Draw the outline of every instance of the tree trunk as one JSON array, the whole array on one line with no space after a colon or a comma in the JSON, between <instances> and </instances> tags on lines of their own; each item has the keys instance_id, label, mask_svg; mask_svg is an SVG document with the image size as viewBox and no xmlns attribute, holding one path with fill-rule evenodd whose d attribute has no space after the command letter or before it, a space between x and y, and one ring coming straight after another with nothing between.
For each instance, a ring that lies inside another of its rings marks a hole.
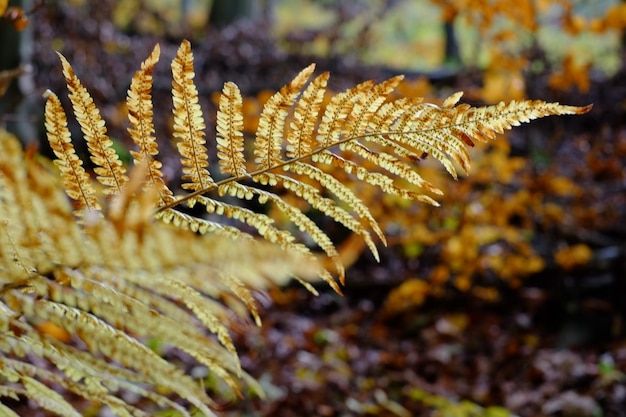
<instances>
[{"instance_id":1,"label":"tree trunk","mask_svg":"<svg viewBox=\"0 0 626 417\"><path fill-rule=\"evenodd\" d=\"M213 0L210 10L210 15L209 20L210 24L219 27L223 27L242 19L256 17L260 12L261 7L259 3L266 3L255 0Z\"/></svg>"},{"instance_id":2,"label":"tree trunk","mask_svg":"<svg viewBox=\"0 0 626 417\"><path fill-rule=\"evenodd\" d=\"M12 80L4 95L0 99L0 126L15 134L24 141L37 140L37 117L33 110L36 106L38 101L30 93L33 89L32 77L26 72L17 79ZM0 67L0 71L14 70L20 67L24 68L29 64L32 47L32 37L30 27L18 32L7 19L0 19ZM9 0L9 6L20 7L27 11L31 4L31 0Z\"/></svg>"}]
</instances>

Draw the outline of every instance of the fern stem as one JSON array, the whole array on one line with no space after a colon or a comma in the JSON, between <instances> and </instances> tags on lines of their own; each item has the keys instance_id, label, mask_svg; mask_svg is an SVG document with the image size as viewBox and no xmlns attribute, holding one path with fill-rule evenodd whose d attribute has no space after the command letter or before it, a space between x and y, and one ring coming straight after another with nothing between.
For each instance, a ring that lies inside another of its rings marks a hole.
<instances>
[{"instance_id":1,"label":"fern stem","mask_svg":"<svg viewBox=\"0 0 626 417\"><path fill-rule=\"evenodd\" d=\"M293 158L287 160L275 165L250 172L244 175L230 177L215 183L210 186L194 191L176 199L158 208L156 213L173 208L189 200L216 189L223 185L235 183L261 175L275 170L279 170L285 166L305 160L339 145L371 136L389 135L403 133L412 133L410 132L381 132L383 133L369 134L360 136L341 139L329 145L323 146L308 154Z\"/></svg>"}]
</instances>

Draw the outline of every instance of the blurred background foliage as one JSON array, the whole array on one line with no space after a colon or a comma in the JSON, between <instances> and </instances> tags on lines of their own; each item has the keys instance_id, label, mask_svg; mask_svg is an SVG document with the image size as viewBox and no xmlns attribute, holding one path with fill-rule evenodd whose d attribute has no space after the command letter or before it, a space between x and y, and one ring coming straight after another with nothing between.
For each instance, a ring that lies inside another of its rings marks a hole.
<instances>
[{"instance_id":1,"label":"blurred background foliage","mask_svg":"<svg viewBox=\"0 0 626 417\"><path fill-rule=\"evenodd\" d=\"M67 56L103 111L111 135L120 149L127 147L124 97L131 76L156 42L161 43L165 62L172 58L181 37L192 39L201 102L209 121L214 120L216 99L224 81L234 80L244 92L245 134L253 136L264 102L302 67L317 61L318 71L331 70L330 88L337 92L369 78L380 80L401 72L408 75L398 89L399 96L422 96L436 103L458 89L465 92L464 100L474 104L531 98L581 105L594 103L594 110L583 118L540 121L473 150L471 175L456 182L428 159L419 162L421 174L445 192L438 208L382 196L374 190L356 190L381 221L389 242L380 265L375 264L360 241L333 224L322 225L340 242L341 255L351 268L344 300L327 293L316 299L290 287L264 300L267 318L263 330L247 329L240 337L243 365L262 380L270 400L244 402L238 410L264 410L262 415L275 415L276 410L305 410L305 415L414 415L418 403L437 410L439 416L505 415L503 409L477 406L500 404L520 415L623 416L626 391L619 369L626 369L626 304L626 123L626 2L618 0L516 0L513 8L508 0L127 0L90 2L86 0L0 0L0 57L0 86L8 89L0 101L0 126L16 131L26 143L37 143L36 127L42 112L41 93L46 89L65 91L55 50ZM169 68L161 64L155 72L156 134L161 137L165 176L175 179L178 161L167 135L171 132ZM568 356L550 348L587 348L584 354ZM321 387L328 383L335 391L330 399ZM451 402L443 397L466 398L473 402Z\"/></svg>"}]
</instances>

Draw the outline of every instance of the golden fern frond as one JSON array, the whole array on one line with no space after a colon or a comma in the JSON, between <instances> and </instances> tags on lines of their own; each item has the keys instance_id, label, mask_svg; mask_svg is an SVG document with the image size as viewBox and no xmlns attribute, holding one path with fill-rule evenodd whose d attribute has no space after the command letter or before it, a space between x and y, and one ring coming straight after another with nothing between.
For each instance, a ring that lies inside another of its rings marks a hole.
<instances>
[{"instance_id":1,"label":"golden fern frond","mask_svg":"<svg viewBox=\"0 0 626 417\"><path fill-rule=\"evenodd\" d=\"M23 390L18 388L14 392L34 399L38 406L46 410L62 416L80 417L81 416L60 394L33 378L33 376L41 378L49 377L53 381L56 379L50 373L31 364L8 359L3 361L0 357L0 362L7 371L6 374L8 378L19 382L23 386Z\"/></svg>"},{"instance_id":2,"label":"golden fern frond","mask_svg":"<svg viewBox=\"0 0 626 417\"><path fill-rule=\"evenodd\" d=\"M233 182L218 186L219 195L228 195L242 199L250 199L252 195L257 195L259 203L264 204L269 202L273 204L293 222L298 228L309 236L335 263L341 281L346 273L340 261L339 255L329 236L313 221L298 208L288 203L283 198L273 193ZM308 249L304 246L295 242L292 234L288 232L282 232L272 226L268 221L272 219L262 214L259 222L256 216L247 218L249 224L257 229L262 236L271 242L279 244L288 251L298 253L304 252L308 253ZM271 182L276 185L278 176L262 174L253 179L265 184ZM340 291L333 278L329 279L330 275L324 274L323 279L329 283L335 290ZM199 201L209 207L209 203L199 196L188 201ZM222 212L216 211L217 215Z\"/></svg>"},{"instance_id":3,"label":"golden fern frond","mask_svg":"<svg viewBox=\"0 0 626 417\"><path fill-rule=\"evenodd\" d=\"M317 181L323 189L332 190L332 194L334 194L339 201L344 203L349 207L356 212L359 217L363 218L376 234L381 241L386 245L386 239L384 234L377 222L361 199L347 186L332 175L323 171L317 167L312 165L300 162L294 162L284 167L284 169L289 171L294 172L298 175L304 175L314 181Z\"/></svg>"},{"instance_id":4,"label":"golden fern frond","mask_svg":"<svg viewBox=\"0 0 626 417\"><path fill-rule=\"evenodd\" d=\"M221 224L221 223L193 216L175 209L165 208L156 213L155 217L167 224L171 224L175 227L203 234L212 233L224 235L235 239L247 236L238 229L231 226Z\"/></svg>"},{"instance_id":5,"label":"golden fern frond","mask_svg":"<svg viewBox=\"0 0 626 417\"><path fill-rule=\"evenodd\" d=\"M314 65L310 65L299 73L290 83L282 87L279 92L275 93L265 104L259 120L259 125L256 133L255 148L254 152L256 165L258 170L270 169L284 162L282 157L283 143L285 136L285 125L286 119L289 114L289 110L295 102L302 88L313 72L315 67Z\"/></svg>"},{"instance_id":6,"label":"golden fern frond","mask_svg":"<svg viewBox=\"0 0 626 417\"><path fill-rule=\"evenodd\" d=\"M158 154L158 146L154 135L155 131L153 121L153 108L151 94L153 80L152 73L158 61L160 54L160 48L157 44L149 57L141 64L141 68L132 79L127 95L128 118L131 126L128 130L131 138L138 146L138 151L131 150L130 152L136 163L146 162L147 166L146 178L150 185L156 189L159 194L159 204L165 204L171 201L172 192L166 185L161 171L162 163L155 158Z\"/></svg>"},{"instance_id":7,"label":"golden fern frond","mask_svg":"<svg viewBox=\"0 0 626 417\"><path fill-rule=\"evenodd\" d=\"M16 293L6 295L9 307L14 309L19 308L27 320L35 318L47 320L77 336L86 343L88 349L93 353L99 353L111 358L125 367L140 372L150 370L148 374L150 379L165 387L178 393L204 412L210 414L210 409L204 404L211 404L210 400L202 390L195 384L191 378L185 375L181 371L135 339L96 316L87 313L81 309L46 300L35 300L30 297Z\"/></svg>"},{"instance_id":8,"label":"golden fern frond","mask_svg":"<svg viewBox=\"0 0 626 417\"><path fill-rule=\"evenodd\" d=\"M179 322L127 294L125 288L118 286L117 292L107 285L113 278L111 274L87 271L90 278L79 272L66 270L59 273L56 278L66 282L62 284L48 281L45 295L55 302L70 306L77 306L89 311L110 323L115 323L116 320L123 320L123 323L117 323L116 327L123 327L135 334L145 337L154 337L160 334L163 339L178 346L187 353L209 368L228 383L233 389L237 389L237 383L231 374L241 375L241 371L236 353L225 324L227 320L223 307L178 280L166 280L159 278L163 273L156 273L149 276L142 274L125 273L125 284L129 286L133 284L158 286L162 295L166 295L187 305L196 315L213 333L217 334L220 341L227 351L221 351L203 342L201 333L192 327L188 319ZM83 294L80 300L76 299L76 291L70 291L68 286ZM219 320L216 315L222 315ZM138 281L137 276L143 277Z\"/></svg>"},{"instance_id":9,"label":"golden fern frond","mask_svg":"<svg viewBox=\"0 0 626 417\"><path fill-rule=\"evenodd\" d=\"M189 417L191 413L168 397L183 398L207 416L213 415L214 402L203 389L201 384L147 346L149 340L157 340L188 355L226 383L238 394L241 378L254 390L260 389L250 376L242 371L227 330L233 318L221 301L224 291L231 291L248 309L254 302L249 288L283 282L291 275L308 276L319 267L306 257L281 258L282 250L247 239L238 239L237 243L219 236L201 236L150 221L159 199L150 187L136 192L133 200L126 204L125 216L112 221L107 213L77 223L61 190L61 182L35 160L26 160L16 139L0 130L0 268L3 272L0 282L0 396L23 396L35 398L40 407L60 415L81 415L52 392L51 383L91 401L106 405L117 415L148 416L154 408L169 408ZM125 392L133 392L152 405L142 411L122 398ZM76 340L57 340L39 326L48 323ZM34 359L47 363L42 367L28 363ZM42 218L29 226L33 216ZM257 322L258 313L252 309Z\"/></svg>"},{"instance_id":10,"label":"golden fern frond","mask_svg":"<svg viewBox=\"0 0 626 417\"><path fill-rule=\"evenodd\" d=\"M107 135L107 130L104 122L90 95L77 77L68 61L59 53L67 86L70 93L70 97L76 118L81 127L82 132L90 153L92 162L97 166L93 169L97 176L97 180L105 187L104 191L108 196L120 193L124 185L128 180L125 168L118 155L112 147L113 143Z\"/></svg>"},{"instance_id":11,"label":"golden fern frond","mask_svg":"<svg viewBox=\"0 0 626 417\"><path fill-rule=\"evenodd\" d=\"M237 85L226 82L219 100L215 139L220 172L228 177L216 183L209 170L204 121L195 84L193 57L189 41L183 41L172 63L174 115L174 134L181 157L183 188L187 193L175 197L164 183L158 162L150 93L153 70L160 54L157 46L134 77L128 95L132 138L140 148L132 154L136 160L149 160L147 178L160 194L156 217L173 225L202 233L217 233L240 239L249 235L245 228L224 224L218 219L198 217L182 212L178 206L203 204L207 213L236 220L255 229L258 235L291 251L302 253L304 248L297 240L298 233L309 237L327 256L335 261L339 278L343 282L344 271L332 239L311 219L309 210L318 211L362 237L377 259L377 249L371 236L373 231L384 244L384 234L369 210L356 193L333 175L333 169L340 169L359 181L378 188L384 193L437 205L433 197L442 192L418 173L415 163L428 155L442 163L447 171L455 178L457 164L464 172L469 169L470 159L467 147L477 140L487 140L519 123L554 114L581 114L589 109L535 101L519 102L476 108L463 104L457 105L462 94L457 93L448 98L441 107L417 99L401 98L393 100L389 97L403 77L399 76L377 83L367 81L333 96L323 109L329 75L325 73L313 78L314 64L307 67L268 100L261 114L251 156L246 155L243 131L242 97ZM262 205L271 205L282 213L287 221L297 228L294 233L287 224L246 206L245 202L254 198ZM64 61L63 65L68 83L79 84L69 65Z\"/></svg>"},{"instance_id":12,"label":"golden fern frond","mask_svg":"<svg viewBox=\"0 0 626 417\"><path fill-rule=\"evenodd\" d=\"M74 417L80 417L80 414L76 412L72 406L59 394L50 388L36 380L28 376L22 376L21 381L26 390L26 394L28 397L35 398L39 406L47 410L55 413L59 415Z\"/></svg>"},{"instance_id":13,"label":"golden fern frond","mask_svg":"<svg viewBox=\"0 0 626 417\"><path fill-rule=\"evenodd\" d=\"M66 117L59 99L54 93L48 91L46 94L45 121L48 140L53 151L58 158L53 162L58 167L64 182L66 193L75 201L75 215L84 216L85 210L100 212L101 208L96 195L96 191L88 175L82 166L83 162L76 154L71 140Z\"/></svg>"},{"instance_id":14,"label":"golden fern frond","mask_svg":"<svg viewBox=\"0 0 626 417\"><path fill-rule=\"evenodd\" d=\"M185 189L199 190L211 187L215 184L208 170L208 156L205 144L205 125L200 105L198 101L198 91L193 82L194 74L193 56L189 41L183 41L171 65L173 77L172 90L174 109L174 128L173 137L178 140L178 149L181 155L181 162L183 166L183 180L188 180L181 186Z\"/></svg>"},{"instance_id":15,"label":"golden fern frond","mask_svg":"<svg viewBox=\"0 0 626 417\"><path fill-rule=\"evenodd\" d=\"M378 252L369 232L352 214L336 205L335 201L328 198L322 197L318 188L289 177L282 175L278 177L285 188L308 202L314 209L318 210L341 224L349 230L361 236L364 240L377 261L379 261ZM309 171L303 168L301 172L306 175ZM326 186L333 187L335 184L328 182Z\"/></svg>"},{"instance_id":16,"label":"golden fern frond","mask_svg":"<svg viewBox=\"0 0 626 417\"><path fill-rule=\"evenodd\" d=\"M12 410L6 406L0 403L0 414L6 417L21 417L17 414ZM12 398L15 402L19 400L18 394L20 394L16 391L12 390L8 390L4 392L0 391L0 396Z\"/></svg>"},{"instance_id":17,"label":"golden fern frond","mask_svg":"<svg viewBox=\"0 0 626 417\"><path fill-rule=\"evenodd\" d=\"M326 72L311 81L297 102L293 114L293 120L290 125L290 131L287 137L286 157L291 159L310 154L314 148L315 138L313 134L318 116L325 94L328 81L330 74Z\"/></svg>"},{"instance_id":18,"label":"golden fern frond","mask_svg":"<svg viewBox=\"0 0 626 417\"><path fill-rule=\"evenodd\" d=\"M358 137L362 136L366 133L369 126L369 122L376 113L378 109L386 100L388 96L398 85L404 77L402 76L395 76L376 85L371 89L362 92L358 97L353 106L349 117L343 129L342 136L347 137ZM355 141L349 141L344 145L348 146L359 143Z\"/></svg>"},{"instance_id":19,"label":"golden fern frond","mask_svg":"<svg viewBox=\"0 0 626 417\"><path fill-rule=\"evenodd\" d=\"M217 114L217 123L216 121L217 134L216 138L218 155L221 171L234 177L245 177L247 173L244 154L244 137L243 133L244 123L242 107L243 103L242 97L239 89L233 82L226 82L224 86L219 102L219 108Z\"/></svg>"}]
</instances>

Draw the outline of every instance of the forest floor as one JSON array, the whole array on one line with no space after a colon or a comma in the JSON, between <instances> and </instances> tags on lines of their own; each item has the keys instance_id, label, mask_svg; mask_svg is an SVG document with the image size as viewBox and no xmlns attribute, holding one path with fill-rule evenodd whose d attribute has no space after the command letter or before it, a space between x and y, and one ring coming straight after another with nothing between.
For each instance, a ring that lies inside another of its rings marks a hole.
<instances>
[{"instance_id":1,"label":"forest floor","mask_svg":"<svg viewBox=\"0 0 626 417\"><path fill-rule=\"evenodd\" d=\"M626 182L626 71L612 78L594 81L588 93L544 91L543 100L583 105L593 101L595 108L586 116L534 124L508 136L507 158L515 158L517 179L491 191L505 200L529 194L541 200L542 210L528 214L534 201L521 199L514 212L507 217L507 227L533 235L528 240L533 256L540 258L542 267L519 278L497 279L476 266L469 287L488 281L498 295L484 298L449 279L436 293L421 286L401 287L404 281L431 277L444 260L449 241L441 239L428 246L419 241L417 253L406 239L383 250L380 265L364 254L353 262L342 297L320 286L318 298L296 285L259 295L263 327L243 326L235 336L243 367L261 382L268 396L261 400L249 392L245 400L232 398L224 407L225 416L505 416L504 408L519 416L626 417ZM162 43L163 61L170 61L179 41L117 32L96 9L89 17L93 24L80 24L86 18L74 9L61 7L41 12L34 31L35 58L33 72L36 88L65 92L58 60L53 51L61 48L109 120L110 135L125 144L125 126L119 115L129 79L157 40ZM267 90L276 90L313 59L319 61L319 71L331 69L334 89L344 88L369 78L381 80L391 74L384 68L363 67L354 62L286 55L253 27L243 26L217 33L194 45L197 78L207 114L214 114L210 96L224 81L233 80L252 98ZM459 73L433 80L431 91L464 89L476 82L474 73ZM168 65L163 64L156 74L155 103L169 103ZM463 204L471 205L487 187L478 179L463 193ZM170 107L156 108L157 132L167 132ZM403 301L396 289L408 291L412 301L402 308L392 305ZM577 186L573 196L554 187L564 183ZM550 175L566 180L545 186ZM165 165L176 156L164 153ZM547 220L550 207L559 214ZM446 277L460 274L449 268ZM490 250L481 246L478 253Z\"/></svg>"}]
</instances>

